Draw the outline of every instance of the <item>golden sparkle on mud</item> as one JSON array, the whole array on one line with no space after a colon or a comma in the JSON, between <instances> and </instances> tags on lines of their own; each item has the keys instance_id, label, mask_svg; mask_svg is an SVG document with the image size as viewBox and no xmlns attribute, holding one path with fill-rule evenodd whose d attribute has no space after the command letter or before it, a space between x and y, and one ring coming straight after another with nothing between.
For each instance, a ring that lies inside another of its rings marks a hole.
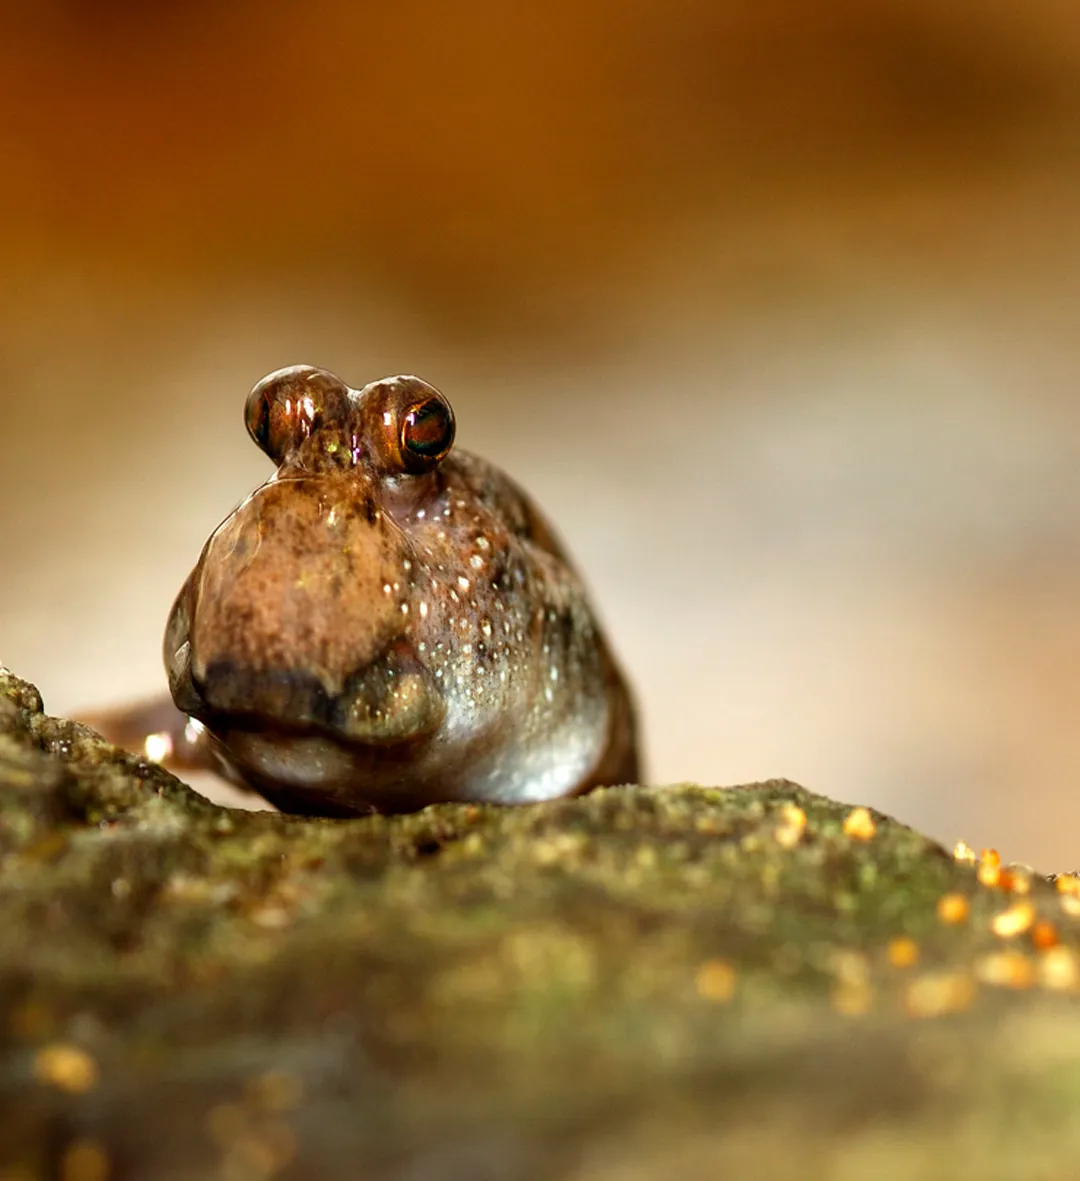
<instances>
[{"instance_id":1,"label":"golden sparkle on mud","mask_svg":"<svg viewBox=\"0 0 1080 1181\"><path fill-rule=\"evenodd\" d=\"M80 1094L91 1090L98 1082L98 1067L93 1058L79 1047L69 1043L57 1042L42 1047L34 1057L34 1076L42 1082L72 1094Z\"/></svg>"},{"instance_id":2,"label":"golden sparkle on mud","mask_svg":"<svg viewBox=\"0 0 1080 1181\"><path fill-rule=\"evenodd\" d=\"M904 1007L910 1016L918 1018L932 1018L969 1009L976 992L975 982L967 971L924 973L910 981L904 993Z\"/></svg>"},{"instance_id":3,"label":"golden sparkle on mud","mask_svg":"<svg viewBox=\"0 0 1080 1181\"><path fill-rule=\"evenodd\" d=\"M976 859L976 853L964 840L958 840L954 846L953 852L953 856L956 861L966 863L974 863Z\"/></svg>"},{"instance_id":4,"label":"golden sparkle on mud","mask_svg":"<svg viewBox=\"0 0 1080 1181\"><path fill-rule=\"evenodd\" d=\"M143 753L147 760L156 764L160 764L166 761L173 753L173 741L171 735L166 731L148 734L145 738L143 745Z\"/></svg>"},{"instance_id":5,"label":"golden sparkle on mud","mask_svg":"<svg viewBox=\"0 0 1080 1181\"><path fill-rule=\"evenodd\" d=\"M1027 900L1017 902L992 917L991 928L994 934L1002 938L1012 938L1028 930L1032 925L1036 916L1035 907Z\"/></svg>"},{"instance_id":6,"label":"golden sparkle on mud","mask_svg":"<svg viewBox=\"0 0 1080 1181\"><path fill-rule=\"evenodd\" d=\"M984 849L980 854L977 877L981 885L988 887L997 887L1000 883L1001 872L1000 855L995 849Z\"/></svg>"},{"instance_id":7,"label":"golden sparkle on mud","mask_svg":"<svg viewBox=\"0 0 1080 1181\"><path fill-rule=\"evenodd\" d=\"M1061 908L1065 913L1071 916L1080 916L1080 877L1070 874L1060 875L1055 880L1055 886L1058 892Z\"/></svg>"},{"instance_id":8,"label":"golden sparkle on mud","mask_svg":"<svg viewBox=\"0 0 1080 1181\"><path fill-rule=\"evenodd\" d=\"M1045 951L1039 958L1037 964L1037 971L1040 984L1045 988L1052 991L1074 991L1080 988L1080 957L1072 947L1056 946Z\"/></svg>"},{"instance_id":9,"label":"golden sparkle on mud","mask_svg":"<svg viewBox=\"0 0 1080 1181\"><path fill-rule=\"evenodd\" d=\"M1072 893L1063 893L1060 898L1060 905L1063 912L1074 917L1080 916L1080 895Z\"/></svg>"},{"instance_id":10,"label":"golden sparkle on mud","mask_svg":"<svg viewBox=\"0 0 1080 1181\"><path fill-rule=\"evenodd\" d=\"M952 892L942 895L937 901L936 912L939 920L948 924L960 923L967 919L970 909L970 905L966 896Z\"/></svg>"},{"instance_id":11,"label":"golden sparkle on mud","mask_svg":"<svg viewBox=\"0 0 1080 1181\"><path fill-rule=\"evenodd\" d=\"M1056 926L1049 919L1038 919L1033 925L1031 931L1032 944L1038 949L1044 951L1054 948L1059 944L1060 940Z\"/></svg>"},{"instance_id":12,"label":"golden sparkle on mud","mask_svg":"<svg viewBox=\"0 0 1080 1181\"><path fill-rule=\"evenodd\" d=\"M1030 893L1032 879L1035 873L1028 865L1014 864L1000 870L998 884L1001 889L1017 894L1024 895Z\"/></svg>"},{"instance_id":13,"label":"golden sparkle on mud","mask_svg":"<svg viewBox=\"0 0 1080 1181\"><path fill-rule=\"evenodd\" d=\"M695 981L696 990L699 996L706 1000L717 1003L728 1002L734 994L737 978L735 969L728 961L717 959L711 959L702 963L697 970Z\"/></svg>"},{"instance_id":14,"label":"golden sparkle on mud","mask_svg":"<svg viewBox=\"0 0 1080 1181\"><path fill-rule=\"evenodd\" d=\"M886 951L887 957L891 965L898 968L906 968L914 966L918 962L920 953L918 945L913 939L907 936L898 936L889 941Z\"/></svg>"},{"instance_id":15,"label":"golden sparkle on mud","mask_svg":"<svg viewBox=\"0 0 1080 1181\"><path fill-rule=\"evenodd\" d=\"M801 840L807 825L807 817L805 811L800 807L788 801L780 810L780 823L774 831L774 838L779 845L786 850L793 849Z\"/></svg>"},{"instance_id":16,"label":"golden sparkle on mud","mask_svg":"<svg viewBox=\"0 0 1080 1181\"><path fill-rule=\"evenodd\" d=\"M1036 981L1035 965L1029 957L1017 950L1009 949L990 953L979 958L975 964L975 974L980 982L991 986L1018 989L1029 989Z\"/></svg>"},{"instance_id":17,"label":"golden sparkle on mud","mask_svg":"<svg viewBox=\"0 0 1080 1181\"><path fill-rule=\"evenodd\" d=\"M876 825L871 814L867 808L859 806L852 809L846 816L843 822L843 829L844 835L853 840L867 841L872 840L876 833Z\"/></svg>"}]
</instances>

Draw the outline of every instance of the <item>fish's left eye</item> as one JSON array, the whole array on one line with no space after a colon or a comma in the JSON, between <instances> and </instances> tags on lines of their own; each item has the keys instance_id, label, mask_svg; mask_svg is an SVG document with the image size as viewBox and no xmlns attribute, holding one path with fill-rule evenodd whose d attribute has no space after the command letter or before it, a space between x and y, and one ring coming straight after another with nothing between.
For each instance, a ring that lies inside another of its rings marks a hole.
<instances>
[{"instance_id":1,"label":"fish's left eye","mask_svg":"<svg viewBox=\"0 0 1080 1181\"><path fill-rule=\"evenodd\" d=\"M434 396L414 405L401 418L400 443L402 460L407 471L420 472L431 469L449 453L455 437L455 422L453 412L448 402L440 396Z\"/></svg>"}]
</instances>

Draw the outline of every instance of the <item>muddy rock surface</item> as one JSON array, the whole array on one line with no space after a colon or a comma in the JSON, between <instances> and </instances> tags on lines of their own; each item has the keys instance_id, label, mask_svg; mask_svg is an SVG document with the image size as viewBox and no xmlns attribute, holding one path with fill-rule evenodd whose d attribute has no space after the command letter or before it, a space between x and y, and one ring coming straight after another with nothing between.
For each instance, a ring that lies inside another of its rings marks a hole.
<instances>
[{"instance_id":1,"label":"muddy rock surface","mask_svg":"<svg viewBox=\"0 0 1080 1181\"><path fill-rule=\"evenodd\" d=\"M108 745L83 725L48 717L33 686L0 671L0 1181L243 1181L370 1178L397 1181L650 1181L655 1178L1037 1178L1074 1176L1080 1162L1080 900L1069 877L1054 881L939 845L883 815L823 798L782 780L725 790L690 785L604 789L583 798L518 808L437 804L413 816L327 821L218 808L157 767Z\"/></svg>"}]
</instances>

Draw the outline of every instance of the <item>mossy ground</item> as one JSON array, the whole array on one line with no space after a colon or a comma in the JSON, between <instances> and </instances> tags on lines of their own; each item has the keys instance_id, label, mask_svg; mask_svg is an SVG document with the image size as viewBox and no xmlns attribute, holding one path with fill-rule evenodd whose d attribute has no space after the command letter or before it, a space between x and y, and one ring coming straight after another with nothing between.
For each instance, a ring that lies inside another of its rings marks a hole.
<instances>
[{"instance_id":1,"label":"mossy ground","mask_svg":"<svg viewBox=\"0 0 1080 1181\"><path fill-rule=\"evenodd\" d=\"M904 826L779 781L725 790L688 786L608 789L574 800L516 809L444 804L411 816L328 822L217 808L156 767L107 745L83 726L46 717L34 688L0 672L0 1181L361 1178L597 1181L734 1176L773 1178L1040 1178L1080 1176L1080 929L1073 898L1044 879L982 873Z\"/></svg>"}]
</instances>

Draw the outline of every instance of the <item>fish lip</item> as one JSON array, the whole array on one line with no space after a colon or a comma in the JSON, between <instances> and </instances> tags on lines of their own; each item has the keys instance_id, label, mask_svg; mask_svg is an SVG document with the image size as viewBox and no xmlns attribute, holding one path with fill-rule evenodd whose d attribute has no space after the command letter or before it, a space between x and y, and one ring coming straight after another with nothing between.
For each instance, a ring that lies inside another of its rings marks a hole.
<instances>
[{"instance_id":1,"label":"fish lip","mask_svg":"<svg viewBox=\"0 0 1080 1181\"><path fill-rule=\"evenodd\" d=\"M189 641L185 640L168 661L167 671L170 693L177 708L190 716L200 717L205 704L194 679L192 668L191 646Z\"/></svg>"},{"instance_id":2,"label":"fish lip","mask_svg":"<svg viewBox=\"0 0 1080 1181\"><path fill-rule=\"evenodd\" d=\"M315 722L300 721L284 718L269 718L264 714L234 710L223 710L202 704L197 711L190 711L216 738L228 748L231 735L257 736L282 739L317 738L327 741L344 750L360 751L385 750L404 750L430 740L437 731L416 732L404 737L382 738L376 736L360 737L347 736L331 726Z\"/></svg>"},{"instance_id":3,"label":"fish lip","mask_svg":"<svg viewBox=\"0 0 1080 1181\"><path fill-rule=\"evenodd\" d=\"M223 658L212 660L201 675L196 675L188 657L172 689L178 707L197 717L213 730L227 730L296 736L317 735L351 748L403 746L429 738L439 730L447 714L446 702L434 678L408 645L399 641L390 645L382 654L347 677L340 692L330 693L315 674L295 669L249 669Z\"/></svg>"}]
</instances>

